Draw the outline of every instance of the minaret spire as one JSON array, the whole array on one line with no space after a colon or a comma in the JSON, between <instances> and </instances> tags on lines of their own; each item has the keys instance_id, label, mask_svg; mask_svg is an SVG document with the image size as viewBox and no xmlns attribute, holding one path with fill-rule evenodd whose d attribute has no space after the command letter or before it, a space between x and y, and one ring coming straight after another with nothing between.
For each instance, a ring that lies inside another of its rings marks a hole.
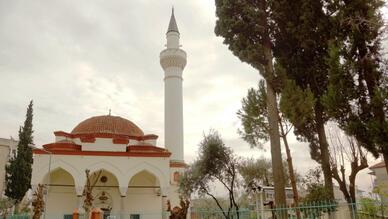
<instances>
[{"instance_id":1,"label":"minaret spire","mask_svg":"<svg viewBox=\"0 0 388 219\"><path fill-rule=\"evenodd\" d=\"M174 13L174 7L172 7L172 11L170 20L168 28L167 33L172 32L177 32L179 35L179 32L175 18Z\"/></svg>"}]
</instances>

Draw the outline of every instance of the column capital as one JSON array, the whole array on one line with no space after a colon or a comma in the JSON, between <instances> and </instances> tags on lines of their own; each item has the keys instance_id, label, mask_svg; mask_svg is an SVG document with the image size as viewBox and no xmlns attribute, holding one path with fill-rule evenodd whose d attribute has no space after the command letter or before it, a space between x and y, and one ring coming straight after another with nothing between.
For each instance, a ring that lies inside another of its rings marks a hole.
<instances>
[{"instance_id":1,"label":"column capital","mask_svg":"<svg viewBox=\"0 0 388 219\"><path fill-rule=\"evenodd\" d=\"M77 197L78 196L82 196L83 195L84 187L85 186L77 186L76 184L75 189Z\"/></svg>"},{"instance_id":2,"label":"column capital","mask_svg":"<svg viewBox=\"0 0 388 219\"><path fill-rule=\"evenodd\" d=\"M127 196L128 186L120 186L119 189L121 197L123 197Z\"/></svg>"}]
</instances>

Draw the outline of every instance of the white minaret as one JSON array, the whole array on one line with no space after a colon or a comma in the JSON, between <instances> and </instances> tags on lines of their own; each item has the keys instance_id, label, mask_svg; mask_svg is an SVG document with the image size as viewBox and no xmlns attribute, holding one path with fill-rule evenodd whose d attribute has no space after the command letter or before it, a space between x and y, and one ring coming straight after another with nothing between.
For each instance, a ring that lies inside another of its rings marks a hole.
<instances>
[{"instance_id":1,"label":"white minaret","mask_svg":"<svg viewBox=\"0 0 388 219\"><path fill-rule=\"evenodd\" d=\"M183 70L186 64L186 53L180 47L179 41L180 37L174 14L174 10L173 8L166 36L167 42L166 49L160 53L160 63L165 73L164 79L165 87L165 124L165 147L172 153L171 160L177 162L184 162L183 129L183 108L182 85L183 78L182 77Z\"/></svg>"}]
</instances>

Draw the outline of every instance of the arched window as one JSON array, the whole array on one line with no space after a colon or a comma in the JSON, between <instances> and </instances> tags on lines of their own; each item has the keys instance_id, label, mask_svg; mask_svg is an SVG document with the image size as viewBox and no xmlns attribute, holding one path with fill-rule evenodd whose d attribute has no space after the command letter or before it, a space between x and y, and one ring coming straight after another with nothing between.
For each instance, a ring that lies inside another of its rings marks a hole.
<instances>
[{"instance_id":1,"label":"arched window","mask_svg":"<svg viewBox=\"0 0 388 219\"><path fill-rule=\"evenodd\" d=\"M177 182L180 180L180 174L177 170L175 173L174 171L173 178L176 183Z\"/></svg>"}]
</instances>

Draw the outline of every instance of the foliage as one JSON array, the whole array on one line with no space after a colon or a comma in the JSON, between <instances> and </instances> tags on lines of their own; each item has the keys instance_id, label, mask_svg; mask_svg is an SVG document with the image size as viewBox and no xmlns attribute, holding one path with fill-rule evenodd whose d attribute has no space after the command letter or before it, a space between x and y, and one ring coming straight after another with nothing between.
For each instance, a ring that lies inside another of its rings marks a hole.
<instances>
[{"instance_id":1,"label":"foliage","mask_svg":"<svg viewBox=\"0 0 388 219\"><path fill-rule=\"evenodd\" d=\"M303 204L301 205L301 209L303 214L311 215L313 214L318 217L324 212L331 212L335 210L335 204L330 193L329 189L325 187L322 177L322 172L320 168L316 168L314 169L310 169L303 179L303 184L305 188L307 195L300 200L307 205L311 205L312 202L318 205L324 205L324 207L320 207L312 210L308 208L304 209Z\"/></svg>"},{"instance_id":2,"label":"foliage","mask_svg":"<svg viewBox=\"0 0 388 219\"><path fill-rule=\"evenodd\" d=\"M242 109L237 112L238 116L240 119L243 126L243 130L239 130L239 134L253 147L257 147L262 148L262 142L268 141L270 134L268 115L267 97L266 88L264 80L260 80L259 85L257 90L253 88L249 89L248 94L242 101ZM283 162L285 185L292 185L294 202L297 207L298 204L299 195L298 192L296 175L293 166L292 158L290 149L287 138L288 133L292 130L292 126L288 120L281 114L279 109L275 109L278 117L278 124L280 131L280 135L283 141L286 153L286 162ZM258 183L262 185L269 185L268 177L264 176L265 181L263 182L258 181L254 182L256 184ZM281 73L283 70L280 66L276 66ZM270 175L274 175L273 171ZM245 183L252 183L253 181ZM298 214L298 219L299 217L299 211Z\"/></svg>"},{"instance_id":3,"label":"foliage","mask_svg":"<svg viewBox=\"0 0 388 219\"><path fill-rule=\"evenodd\" d=\"M380 206L376 205L376 201L370 198L362 198L359 200L360 206L360 211L369 215L377 215L377 214L379 211L379 207Z\"/></svg>"},{"instance_id":4,"label":"foliage","mask_svg":"<svg viewBox=\"0 0 388 219\"><path fill-rule=\"evenodd\" d=\"M254 159L249 159L241 160L240 164L238 166L239 173L240 173L246 186L251 184L252 182L256 185L263 185L268 186L273 185L272 168L271 161L263 157L262 158Z\"/></svg>"},{"instance_id":5,"label":"foliage","mask_svg":"<svg viewBox=\"0 0 388 219\"><path fill-rule=\"evenodd\" d=\"M267 116L268 118L266 99L265 83L264 79L259 81L258 89L250 88L246 97L242 101L242 108L237 113L238 117L241 121L243 129L238 131L242 138L247 142L253 147L257 147L262 148L263 144L269 140L269 126Z\"/></svg>"},{"instance_id":6,"label":"foliage","mask_svg":"<svg viewBox=\"0 0 388 219\"><path fill-rule=\"evenodd\" d=\"M14 207L14 201L8 198L3 198L1 199L0 200L0 215L4 217L5 218L6 218L9 212L10 208L12 208L13 205Z\"/></svg>"},{"instance_id":7,"label":"foliage","mask_svg":"<svg viewBox=\"0 0 388 219\"><path fill-rule=\"evenodd\" d=\"M224 42L236 57L257 69L264 78L267 84L266 100L267 104L269 136L271 147L271 157L273 167L279 170L283 170L279 131L278 105L276 99L276 92L278 85L273 59L273 35L277 26L272 17L273 13L272 6L273 1L268 0L250 1L220 0L216 0L216 15L217 17L215 31L216 35L224 38ZM284 171L278 171L274 173L275 185L275 201L280 205L285 205L284 178ZM256 141L255 137L248 137L249 142Z\"/></svg>"},{"instance_id":8,"label":"foliage","mask_svg":"<svg viewBox=\"0 0 388 219\"><path fill-rule=\"evenodd\" d=\"M333 185L331 177L330 160L330 155L324 127L325 123L329 119L322 102L322 97L326 93L328 81L328 67L325 59L328 54L328 42L333 36L332 29L334 28L331 21L331 14L327 8L328 2L321 0L279 0L275 2L274 11L274 19L278 25L278 29L275 33L275 40L274 55L277 61L284 69L286 81L285 84L286 88L282 91L281 110L285 113L287 118L293 123L295 134L302 140L308 141L310 146L311 157L319 163L320 163L324 174L325 185L330 191L333 198ZM301 104L301 102L306 102L306 104Z\"/></svg>"},{"instance_id":9,"label":"foliage","mask_svg":"<svg viewBox=\"0 0 388 219\"><path fill-rule=\"evenodd\" d=\"M238 186L237 169L237 160L230 148L226 147L217 131L212 131L207 135L205 135L203 140L200 142L199 155L196 161L188 167L180 181L180 193L189 198L192 193L197 192L201 195L206 195L211 197L216 203L218 207L222 212L225 218L230 218L233 210L238 212L239 208L236 198L236 190ZM228 205L227 209L221 205L220 200L213 194L210 186L215 182L221 183L228 193Z\"/></svg>"},{"instance_id":10,"label":"foliage","mask_svg":"<svg viewBox=\"0 0 388 219\"><path fill-rule=\"evenodd\" d=\"M323 184L319 184L316 183L309 185L307 192L309 193L303 198L303 201L308 203L312 203L316 202L317 203L325 201L331 200L330 192Z\"/></svg>"},{"instance_id":11,"label":"foliage","mask_svg":"<svg viewBox=\"0 0 388 219\"><path fill-rule=\"evenodd\" d=\"M30 146L33 142L33 135L32 137L33 129L32 121L33 117L33 101L30 101L27 109L26 118L24 126L19 128L19 140L17 148L17 152L16 156L12 157L6 167L6 184L5 195L10 198L15 200L16 203L19 203L23 198L25 194L31 187L32 161L33 163L32 153L32 149Z\"/></svg>"},{"instance_id":12,"label":"foliage","mask_svg":"<svg viewBox=\"0 0 388 219\"><path fill-rule=\"evenodd\" d=\"M384 4L383 0L372 0L368 1L358 0L350 1L340 0L332 7L336 14L334 21L337 26L336 31L337 40L330 43L330 52L326 61L329 68L329 81L327 93L324 97L324 102L325 106L328 110L329 115L337 121L342 129L346 131L349 135L356 137L359 143L369 151L376 157L381 153L384 155L384 160L388 165L388 109L387 111L388 88L386 83L388 76L384 61L381 56L381 39L383 35L382 29L383 21L380 11Z\"/></svg>"},{"instance_id":13,"label":"foliage","mask_svg":"<svg viewBox=\"0 0 388 219\"><path fill-rule=\"evenodd\" d=\"M272 175L273 170L272 165L270 160L263 157L255 159L250 158L246 159L242 159L239 163L238 168L240 174L243 180L244 185L247 186L250 184L266 186L273 186L273 179ZM288 168L287 161L283 160L283 164L285 168L284 173L286 180L286 185L289 186L291 185ZM297 179L299 178L298 174L294 171L296 173Z\"/></svg>"},{"instance_id":14,"label":"foliage","mask_svg":"<svg viewBox=\"0 0 388 219\"><path fill-rule=\"evenodd\" d=\"M311 146L311 155L314 159L319 160L319 156L316 149L319 144L318 139L315 132L313 131L315 122L314 121L314 112L315 98L313 94L309 88L303 89L297 85L295 81L291 80L286 80L283 87L282 92L280 104L280 110L285 116L295 127L295 133L298 139L302 141L306 140L310 142Z\"/></svg>"}]
</instances>

